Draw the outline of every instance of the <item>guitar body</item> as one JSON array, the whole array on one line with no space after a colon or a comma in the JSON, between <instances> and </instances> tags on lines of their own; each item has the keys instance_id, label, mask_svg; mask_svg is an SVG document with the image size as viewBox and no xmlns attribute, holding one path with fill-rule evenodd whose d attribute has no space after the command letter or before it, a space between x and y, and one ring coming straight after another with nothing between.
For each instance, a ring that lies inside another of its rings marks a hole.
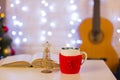
<instances>
[{"instance_id":1,"label":"guitar body","mask_svg":"<svg viewBox=\"0 0 120 80\"><path fill-rule=\"evenodd\" d=\"M112 23L108 21L108 20L104 18L100 18L100 20L101 24L100 22L101 32L99 33L102 33L102 37L98 37L101 38L99 42L99 39L98 42L93 42L95 41L90 38L92 36L90 35L92 28L92 18L87 18L89 19L85 19L80 25L78 30L79 32L79 34L83 42L80 47L81 52L82 51L84 51L88 54L88 58L93 59L105 59L105 61L108 66L112 71L113 72L115 71L117 67L119 62L117 53L115 51L113 47L111 42L112 38L113 31L113 27Z\"/></svg>"}]
</instances>

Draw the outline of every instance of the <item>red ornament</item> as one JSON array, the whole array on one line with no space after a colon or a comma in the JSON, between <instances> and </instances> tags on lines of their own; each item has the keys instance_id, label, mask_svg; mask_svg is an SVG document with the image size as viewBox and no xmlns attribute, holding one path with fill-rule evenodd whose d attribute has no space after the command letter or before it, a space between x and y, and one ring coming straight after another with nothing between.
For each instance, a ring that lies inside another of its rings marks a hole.
<instances>
[{"instance_id":1,"label":"red ornament","mask_svg":"<svg viewBox=\"0 0 120 80\"><path fill-rule=\"evenodd\" d=\"M8 27L7 26L3 26L2 29L5 31L3 32L8 32Z\"/></svg>"},{"instance_id":2,"label":"red ornament","mask_svg":"<svg viewBox=\"0 0 120 80\"><path fill-rule=\"evenodd\" d=\"M9 55L15 55L15 52L13 48L11 48L11 54Z\"/></svg>"}]
</instances>

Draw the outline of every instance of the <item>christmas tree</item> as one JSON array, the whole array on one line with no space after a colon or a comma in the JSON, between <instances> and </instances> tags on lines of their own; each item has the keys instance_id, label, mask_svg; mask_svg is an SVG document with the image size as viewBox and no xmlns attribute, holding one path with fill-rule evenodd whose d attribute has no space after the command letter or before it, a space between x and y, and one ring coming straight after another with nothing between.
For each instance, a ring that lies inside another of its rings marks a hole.
<instances>
[{"instance_id":1,"label":"christmas tree","mask_svg":"<svg viewBox=\"0 0 120 80\"><path fill-rule=\"evenodd\" d=\"M0 13L0 59L10 55L14 55L15 53L11 46L12 40L8 35L7 33L8 31L8 27L6 26L4 26L4 20L5 16L4 13Z\"/></svg>"}]
</instances>

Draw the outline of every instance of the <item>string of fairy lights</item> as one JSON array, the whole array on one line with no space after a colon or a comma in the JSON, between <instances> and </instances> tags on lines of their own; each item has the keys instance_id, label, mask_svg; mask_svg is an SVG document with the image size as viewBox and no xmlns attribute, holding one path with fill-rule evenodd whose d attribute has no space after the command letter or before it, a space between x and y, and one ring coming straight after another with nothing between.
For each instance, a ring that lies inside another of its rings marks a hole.
<instances>
[{"instance_id":1,"label":"string of fairy lights","mask_svg":"<svg viewBox=\"0 0 120 80\"><path fill-rule=\"evenodd\" d=\"M49 2L46 0L40 0L40 1L36 1L36 3L38 2L39 4L39 9L37 5L37 7L34 8L36 8L33 15L32 15L30 16L33 20L36 16L39 16L37 20L39 21L34 21L35 24L37 24L37 26L41 26L42 29L45 26L49 26L45 28L47 29L38 30L41 32L35 34L40 34L39 39L40 42L45 41L49 41L47 37L55 38L54 37L53 35L56 34L56 29L59 29L59 27L65 28L69 27L71 29L66 29L67 31L63 30L67 33L64 34L67 35L63 37L63 39L68 38L69 40L65 41L68 43L64 43L64 40L63 42L64 46L72 46L76 44L80 44L81 42L81 40L77 39L72 39L76 34L77 33L76 30L77 27L75 26L78 25L81 21L81 19L77 10L78 9L78 5L77 7L75 0L69 0L65 1L65 2L62 8L59 7L62 3L59 4L56 0L56 3L54 2L51 3L49 0ZM19 28L19 31L15 30L16 29L10 28L12 29L11 34L14 38L14 42L16 45L20 45L21 43L25 43L29 42L29 41L28 37L22 37L22 39L19 37L23 36L24 32L20 31L20 27L21 28L22 28L27 24L25 23L24 23L26 19L25 19L22 21L21 22L18 18L22 17L21 16L21 14L27 14L30 15L27 13L32 13L32 1L27 4L29 2L25 3L28 5L22 4L26 2L23 2L19 0L9 0L7 5L9 9L9 12L7 8L7 12L9 13L13 13L11 16L11 14L7 16L11 19L9 19L7 20L11 22L9 23L8 21L8 26L10 23L12 27L17 27L18 30ZM53 29L55 30L46 30L49 28ZM60 34L61 34L65 35L61 32L57 33ZM64 7L66 8L66 11L63 10L65 10ZM67 6L66 3L66 2L68 2ZM30 24L27 21L28 25ZM58 19L59 17L60 15L60 19ZM31 27L30 25L28 28ZM22 19L24 17L23 15ZM33 18L32 16L33 16L35 17ZM51 18L51 19L49 18L50 16ZM19 12L21 13L20 15ZM19 15L18 17L17 14ZM68 15L70 16L65 16ZM18 13L16 12L18 11ZM59 36L58 34L57 36ZM53 20L54 19L56 20ZM10 21L11 20L13 21Z\"/></svg>"},{"instance_id":2,"label":"string of fairy lights","mask_svg":"<svg viewBox=\"0 0 120 80\"><path fill-rule=\"evenodd\" d=\"M61 1L55 0L34 0L36 1L30 0L7 0L6 10L7 14L7 24L9 28L10 26L10 30L9 32L13 39L13 44L16 46L24 45L31 44L39 44L45 41L49 41L54 43L51 44L55 44L58 46L73 46L80 45L82 42L79 35L78 34L77 28L84 18L87 18L84 16L90 13L85 13L85 14L82 12L87 12L87 8L86 10L79 6L83 6L83 1L86 5L85 1L87 0L59 0ZM114 35L119 34L115 42L117 43L120 42L120 37L119 39L120 31L120 27L118 26L119 27L115 27L115 30ZM112 22L120 24L120 15L118 15L118 17ZM93 0L89 0L88 3L90 8L91 7L92 9L94 2L93 4ZM105 0L101 0L101 3L105 3L107 1ZM0 9L2 8L1 6ZM83 11L81 10L85 10Z\"/></svg>"}]
</instances>

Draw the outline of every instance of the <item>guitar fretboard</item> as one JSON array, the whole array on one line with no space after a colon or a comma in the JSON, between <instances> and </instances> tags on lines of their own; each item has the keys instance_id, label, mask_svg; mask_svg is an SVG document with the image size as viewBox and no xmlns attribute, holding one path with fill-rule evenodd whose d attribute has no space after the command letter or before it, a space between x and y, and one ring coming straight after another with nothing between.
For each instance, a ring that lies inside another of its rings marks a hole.
<instances>
[{"instance_id":1,"label":"guitar fretboard","mask_svg":"<svg viewBox=\"0 0 120 80\"><path fill-rule=\"evenodd\" d=\"M93 20L92 24L93 22L92 32L96 32L94 33L98 32L99 34L100 30L100 1L98 0L94 0L94 7L93 16Z\"/></svg>"}]
</instances>

